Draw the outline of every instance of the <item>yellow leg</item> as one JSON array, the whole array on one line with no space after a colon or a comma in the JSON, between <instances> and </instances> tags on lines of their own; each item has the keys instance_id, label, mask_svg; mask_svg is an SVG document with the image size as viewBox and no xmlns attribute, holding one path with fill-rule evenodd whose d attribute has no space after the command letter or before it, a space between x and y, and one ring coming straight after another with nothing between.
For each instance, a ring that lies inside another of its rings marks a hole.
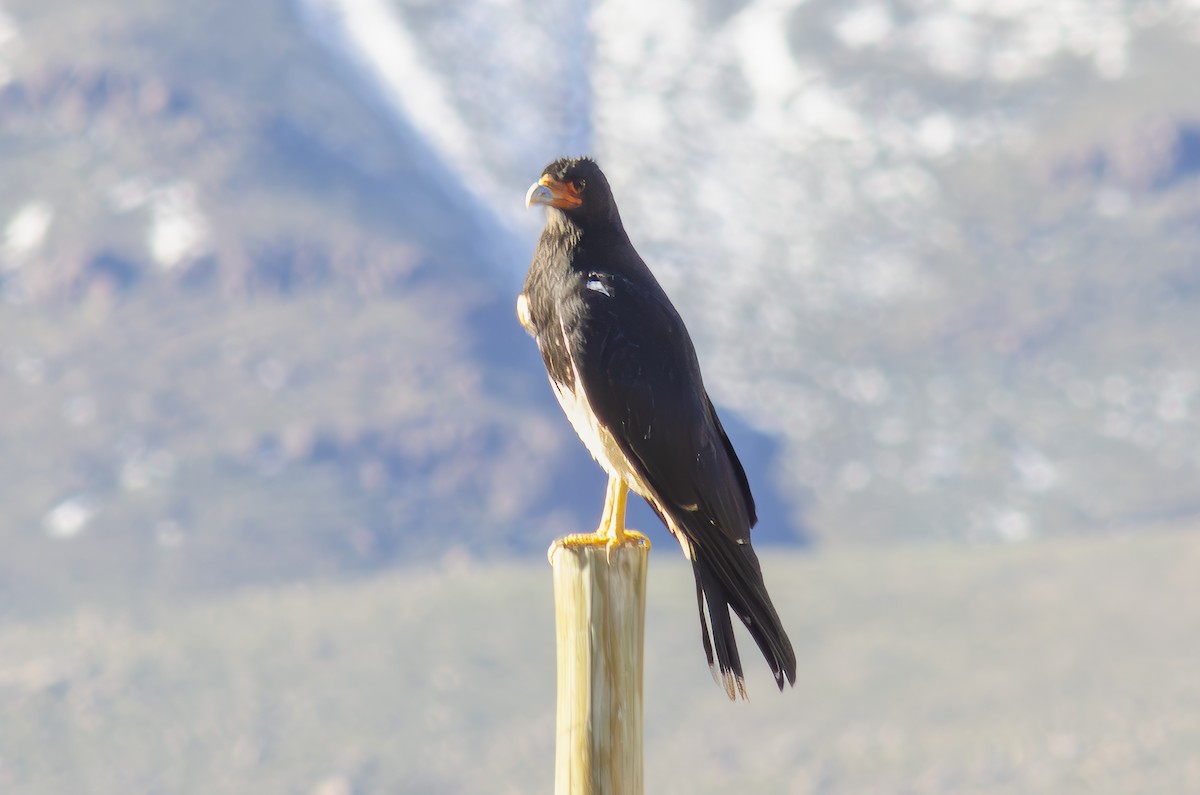
<instances>
[{"instance_id":1,"label":"yellow leg","mask_svg":"<svg viewBox=\"0 0 1200 795\"><path fill-rule=\"evenodd\" d=\"M622 543L626 536L625 520L627 501L628 488L623 480L610 476L606 496L606 505L607 511L602 519L601 526L597 531L598 535L603 534L607 526L609 547Z\"/></svg>"},{"instance_id":2,"label":"yellow leg","mask_svg":"<svg viewBox=\"0 0 1200 795\"><path fill-rule=\"evenodd\" d=\"M552 560L554 551L557 547L606 546L606 557L610 556L613 548L623 543L630 542L650 546L649 539L639 532L625 528L625 517L628 489L624 481L610 474L606 492L606 498L599 527L594 533L568 535L553 542L549 550L549 556Z\"/></svg>"}]
</instances>

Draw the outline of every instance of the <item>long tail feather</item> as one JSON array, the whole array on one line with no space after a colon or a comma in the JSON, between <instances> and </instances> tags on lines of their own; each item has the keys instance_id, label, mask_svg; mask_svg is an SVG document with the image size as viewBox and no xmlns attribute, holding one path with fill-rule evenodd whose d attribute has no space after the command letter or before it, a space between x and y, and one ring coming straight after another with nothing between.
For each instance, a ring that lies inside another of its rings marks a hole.
<instances>
[{"instance_id":1,"label":"long tail feather","mask_svg":"<svg viewBox=\"0 0 1200 795\"><path fill-rule=\"evenodd\" d=\"M796 659L790 642L766 591L757 558L749 547L740 545L729 550L713 551L696 549L693 564L704 646L710 667L731 699L746 698L744 675L730 614L731 609L744 624L765 658L781 691L785 681L794 685L796 676Z\"/></svg>"}]
</instances>

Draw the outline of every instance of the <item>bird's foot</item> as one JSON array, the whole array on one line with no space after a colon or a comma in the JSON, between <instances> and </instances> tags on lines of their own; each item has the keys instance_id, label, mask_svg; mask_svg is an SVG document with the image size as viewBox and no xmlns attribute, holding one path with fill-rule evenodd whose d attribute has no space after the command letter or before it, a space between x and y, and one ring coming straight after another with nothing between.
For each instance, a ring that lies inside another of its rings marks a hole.
<instances>
[{"instance_id":1,"label":"bird's foot","mask_svg":"<svg viewBox=\"0 0 1200 795\"><path fill-rule=\"evenodd\" d=\"M599 531L591 533L572 534L556 540L551 544L548 550L548 558L553 566L553 557L556 549L563 548L604 547L606 552L606 561L611 562L611 553L614 548L626 543L642 546L648 550L651 544L648 538L643 534L635 530L626 529L618 536Z\"/></svg>"},{"instance_id":2,"label":"bird's foot","mask_svg":"<svg viewBox=\"0 0 1200 795\"><path fill-rule=\"evenodd\" d=\"M555 540L550 545L548 551L548 558L552 566L555 551L560 548L578 548L592 546L605 546L608 542L608 537L598 532L589 533L571 534Z\"/></svg>"},{"instance_id":3,"label":"bird's foot","mask_svg":"<svg viewBox=\"0 0 1200 795\"><path fill-rule=\"evenodd\" d=\"M624 529L619 533L607 538L605 542L606 552L606 562L611 563L611 553L613 549L623 544L628 543L638 546L642 546L648 551L651 546L649 539L643 534L635 530Z\"/></svg>"}]
</instances>

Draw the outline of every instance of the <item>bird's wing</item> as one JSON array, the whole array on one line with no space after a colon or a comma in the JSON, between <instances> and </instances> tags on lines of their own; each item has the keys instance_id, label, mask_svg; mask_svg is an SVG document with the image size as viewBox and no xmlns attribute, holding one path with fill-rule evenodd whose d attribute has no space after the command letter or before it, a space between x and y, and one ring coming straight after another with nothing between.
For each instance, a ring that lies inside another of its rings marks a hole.
<instances>
[{"instance_id":1,"label":"bird's wing","mask_svg":"<svg viewBox=\"0 0 1200 795\"><path fill-rule=\"evenodd\" d=\"M735 542L747 542L754 512L746 477L718 421L703 386L693 346L680 317L657 285L645 286L608 272L580 273L565 299L576 306L564 313L564 339L592 411L610 433L661 509L670 514L692 543L704 544L705 536L717 530Z\"/></svg>"},{"instance_id":2,"label":"bird's wing","mask_svg":"<svg viewBox=\"0 0 1200 795\"><path fill-rule=\"evenodd\" d=\"M680 317L656 283L634 282L611 274L591 272L576 278L561 306L562 336L576 377L575 390L581 387L599 424L607 430L649 493L644 494L693 561L704 649L710 666L731 698L746 691L729 612L731 608L744 623L767 660L781 689L785 679L795 682L795 655L765 588L759 563L748 540L755 510L746 477L705 392L692 344Z\"/></svg>"}]
</instances>

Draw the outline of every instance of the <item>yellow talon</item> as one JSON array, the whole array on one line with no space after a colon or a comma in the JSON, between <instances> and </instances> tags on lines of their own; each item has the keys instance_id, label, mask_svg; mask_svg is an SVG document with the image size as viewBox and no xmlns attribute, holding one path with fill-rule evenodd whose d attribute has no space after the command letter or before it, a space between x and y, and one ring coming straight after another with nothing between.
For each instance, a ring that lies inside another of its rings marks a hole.
<instances>
[{"instance_id":1,"label":"yellow talon","mask_svg":"<svg viewBox=\"0 0 1200 795\"><path fill-rule=\"evenodd\" d=\"M610 476L600 525L594 533L572 534L552 542L548 550L548 557L552 566L555 549L562 548L597 546L604 546L606 551L606 561L611 562L611 550L624 543L631 543L644 546L647 550L651 547L649 539L638 531L626 529L624 522L628 488L622 479Z\"/></svg>"},{"instance_id":2,"label":"yellow talon","mask_svg":"<svg viewBox=\"0 0 1200 795\"><path fill-rule=\"evenodd\" d=\"M606 561L611 563L611 553L614 548L626 543L638 546L644 546L648 551L650 548L650 541L645 535L635 530L625 529L620 539L614 538L608 540L606 544Z\"/></svg>"},{"instance_id":3,"label":"yellow talon","mask_svg":"<svg viewBox=\"0 0 1200 795\"><path fill-rule=\"evenodd\" d=\"M625 529L620 540L609 537L598 532L591 533L571 534L563 537L552 542L548 549L548 559L553 566L553 553L560 548L606 547L606 560L611 561L611 550L623 544L629 544L645 547L648 551L651 547L651 543L647 536L638 531L630 529Z\"/></svg>"}]
</instances>

